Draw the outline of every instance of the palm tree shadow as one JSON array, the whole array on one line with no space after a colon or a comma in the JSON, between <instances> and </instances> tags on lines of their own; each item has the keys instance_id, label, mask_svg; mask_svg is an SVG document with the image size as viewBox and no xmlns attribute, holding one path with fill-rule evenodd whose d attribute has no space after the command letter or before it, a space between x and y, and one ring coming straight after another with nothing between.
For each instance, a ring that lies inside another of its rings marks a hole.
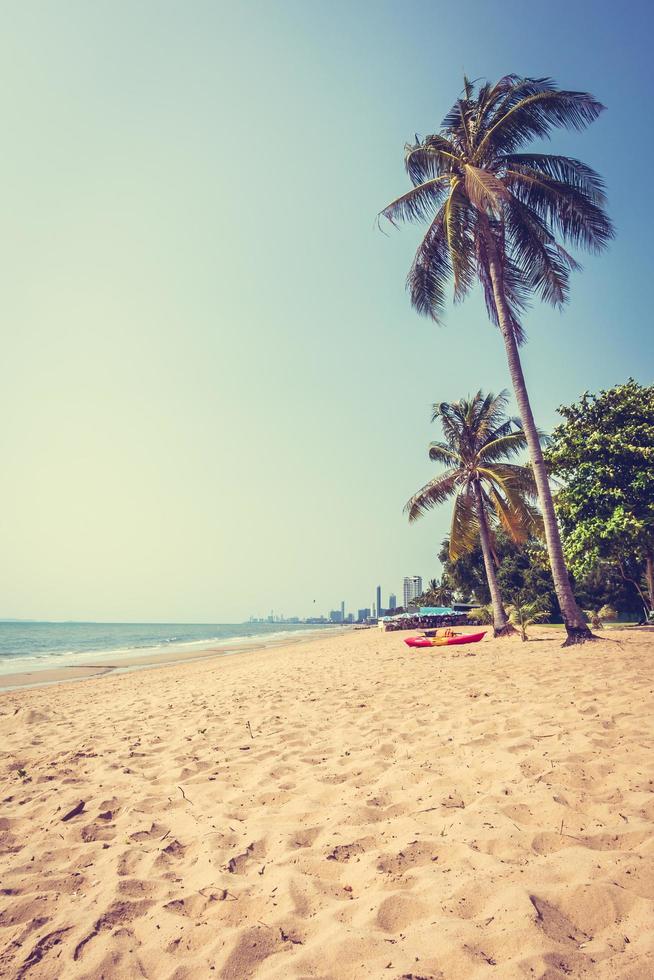
<instances>
[{"instance_id":1,"label":"palm tree shadow","mask_svg":"<svg viewBox=\"0 0 654 980\"><path fill-rule=\"evenodd\" d=\"M623 641L616 639L612 639L606 636L598 635L594 635L592 639L617 644L623 647ZM551 637L529 637L526 642L528 643L539 642L556 642L556 639Z\"/></svg>"}]
</instances>

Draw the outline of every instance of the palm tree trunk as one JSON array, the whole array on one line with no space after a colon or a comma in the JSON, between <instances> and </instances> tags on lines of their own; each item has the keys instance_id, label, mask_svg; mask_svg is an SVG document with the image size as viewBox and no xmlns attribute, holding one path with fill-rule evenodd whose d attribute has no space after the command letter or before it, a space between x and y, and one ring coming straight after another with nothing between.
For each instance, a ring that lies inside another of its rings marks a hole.
<instances>
[{"instance_id":1,"label":"palm tree trunk","mask_svg":"<svg viewBox=\"0 0 654 980\"><path fill-rule=\"evenodd\" d=\"M487 580L491 597L493 616L494 637L508 636L516 632L508 621L503 605L493 559L490 535L481 490L478 481L474 480L473 484L476 503L477 514L480 530L481 547Z\"/></svg>"},{"instance_id":2,"label":"palm tree trunk","mask_svg":"<svg viewBox=\"0 0 654 980\"><path fill-rule=\"evenodd\" d=\"M652 552L648 552L646 558L646 580L649 599L650 610L654 610L654 556Z\"/></svg>"},{"instance_id":3,"label":"palm tree trunk","mask_svg":"<svg viewBox=\"0 0 654 980\"><path fill-rule=\"evenodd\" d=\"M573 594L563 554L562 545L551 492L538 434L530 403L515 337L510 321L503 291L501 274L494 251L494 242L489 242L490 255L489 269L498 321L504 341L511 377L529 451L543 517L546 541L555 588L567 633L567 638L563 646L579 643L595 638L590 630Z\"/></svg>"}]
</instances>

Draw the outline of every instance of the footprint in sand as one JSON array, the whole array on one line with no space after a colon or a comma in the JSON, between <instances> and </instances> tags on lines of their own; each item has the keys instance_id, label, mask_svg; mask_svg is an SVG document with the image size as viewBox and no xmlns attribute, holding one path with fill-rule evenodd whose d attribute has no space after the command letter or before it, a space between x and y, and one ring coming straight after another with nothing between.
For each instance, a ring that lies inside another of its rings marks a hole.
<instances>
[{"instance_id":1,"label":"footprint in sand","mask_svg":"<svg viewBox=\"0 0 654 980\"><path fill-rule=\"evenodd\" d=\"M584 846L593 850L606 851L628 851L632 850L642 843L651 839L651 835L648 831L642 832L635 831L621 834L601 834L579 838L578 841Z\"/></svg>"},{"instance_id":2,"label":"footprint in sand","mask_svg":"<svg viewBox=\"0 0 654 980\"><path fill-rule=\"evenodd\" d=\"M234 874L245 874L251 861L259 861L265 857L266 851L264 840L261 840L248 845L245 851L230 858L227 864L227 870Z\"/></svg>"},{"instance_id":3,"label":"footprint in sand","mask_svg":"<svg viewBox=\"0 0 654 980\"><path fill-rule=\"evenodd\" d=\"M512 804L500 808L500 811L511 820L518 823L527 825L535 822L535 818L532 812L528 806L524 804Z\"/></svg>"},{"instance_id":4,"label":"footprint in sand","mask_svg":"<svg viewBox=\"0 0 654 980\"><path fill-rule=\"evenodd\" d=\"M429 915L430 911L429 906L414 896L406 893L398 893L389 896L383 900L378 909L375 918L375 922L378 928L389 933L397 933Z\"/></svg>"},{"instance_id":5,"label":"footprint in sand","mask_svg":"<svg viewBox=\"0 0 654 980\"><path fill-rule=\"evenodd\" d=\"M117 864L117 875L121 877L137 877L137 872L139 868L144 862L146 855L135 849L123 853L119 858Z\"/></svg>"},{"instance_id":6,"label":"footprint in sand","mask_svg":"<svg viewBox=\"0 0 654 980\"><path fill-rule=\"evenodd\" d=\"M292 850L311 847L323 831L323 827L319 826L318 827L308 828L296 831L288 840L288 849Z\"/></svg>"},{"instance_id":7,"label":"footprint in sand","mask_svg":"<svg viewBox=\"0 0 654 980\"><path fill-rule=\"evenodd\" d=\"M217 902L223 900L222 893L208 891L206 895L198 893L188 896L170 901L163 906L166 911L179 916L190 918L196 920L200 919L213 902Z\"/></svg>"},{"instance_id":8,"label":"footprint in sand","mask_svg":"<svg viewBox=\"0 0 654 980\"><path fill-rule=\"evenodd\" d=\"M80 975L80 980L97 980L97 978L128 978L132 979L149 977L142 961L134 948L141 945L130 928L122 928L115 931L112 936L111 948L97 963L93 963L92 969L88 972Z\"/></svg>"},{"instance_id":9,"label":"footprint in sand","mask_svg":"<svg viewBox=\"0 0 654 980\"><path fill-rule=\"evenodd\" d=\"M367 838L347 844L338 845L328 854L326 859L342 863L347 862L352 858L358 855L365 853L366 847L365 846L366 842L374 841L374 838Z\"/></svg>"},{"instance_id":10,"label":"footprint in sand","mask_svg":"<svg viewBox=\"0 0 654 980\"><path fill-rule=\"evenodd\" d=\"M154 865L161 864L166 865L181 860L185 855L187 849L185 845L175 838L173 838L161 851Z\"/></svg>"},{"instance_id":11,"label":"footprint in sand","mask_svg":"<svg viewBox=\"0 0 654 980\"><path fill-rule=\"evenodd\" d=\"M153 899L159 896L166 886L163 882L159 881L145 880L137 878L123 879L118 882L118 892L122 897L135 899L148 898Z\"/></svg>"},{"instance_id":12,"label":"footprint in sand","mask_svg":"<svg viewBox=\"0 0 654 980\"><path fill-rule=\"evenodd\" d=\"M529 896L537 915L537 925L552 939L558 942L584 942L621 922L634 906L637 898L616 885L609 883L603 884L586 884L570 889L563 890L554 897Z\"/></svg>"},{"instance_id":13,"label":"footprint in sand","mask_svg":"<svg viewBox=\"0 0 654 980\"><path fill-rule=\"evenodd\" d=\"M289 893L292 901L295 914L303 918L308 918L313 914L314 908L314 903L312 899L314 896L314 891L311 885L306 879L300 877L290 880L289 889Z\"/></svg>"},{"instance_id":14,"label":"footprint in sand","mask_svg":"<svg viewBox=\"0 0 654 980\"><path fill-rule=\"evenodd\" d=\"M149 828L137 831L130 835L130 840L137 843L145 841L158 839L163 840L170 831L170 828L158 822L152 822Z\"/></svg>"},{"instance_id":15,"label":"footprint in sand","mask_svg":"<svg viewBox=\"0 0 654 980\"><path fill-rule=\"evenodd\" d=\"M41 962L49 951L62 943L65 934L69 932L72 926L56 929L40 938L31 950L23 962L17 975L19 977L24 977L32 967Z\"/></svg>"},{"instance_id":16,"label":"footprint in sand","mask_svg":"<svg viewBox=\"0 0 654 980\"><path fill-rule=\"evenodd\" d=\"M83 841L87 843L97 841L110 841L114 839L116 835L116 829L114 825L106 820L95 818L97 820L80 828L80 834Z\"/></svg>"},{"instance_id":17,"label":"footprint in sand","mask_svg":"<svg viewBox=\"0 0 654 980\"><path fill-rule=\"evenodd\" d=\"M280 939L279 934L263 927L256 926L243 931L237 940L220 974L222 980L247 980L254 975L260 964L280 948Z\"/></svg>"},{"instance_id":18,"label":"footprint in sand","mask_svg":"<svg viewBox=\"0 0 654 980\"><path fill-rule=\"evenodd\" d=\"M438 861L440 848L433 842L415 840L410 842L396 854L390 855L381 855L376 866L378 871L390 875L401 875L411 868L421 866Z\"/></svg>"},{"instance_id":19,"label":"footprint in sand","mask_svg":"<svg viewBox=\"0 0 654 980\"><path fill-rule=\"evenodd\" d=\"M562 834L551 832L542 832L534 836L531 842L531 848L537 854L545 856L555 853L576 843Z\"/></svg>"},{"instance_id":20,"label":"footprint in sand","mask_svg":"<svg viewBox=\"0 0 654 980\"><path fill-rule=\"evenodd\" d=\"M0 927L6 927L18 925L36 918L43 918L45 922L47 920L43 914L47 912L52 896L48 895L42 895L32 896L19 901L11 901L9 905L0 912Z\"/></svg>"},{"instance_id":21,"label":"footprint in sand","mask_svg":"<svg viewBox=\"0 0 654 980\"><path fill-rule=\"evenodd\" d=\"M122 901L114 902L96 921L92 929L77 945L73 953L73 960L78 961L87 951L88 944L102 932L112 930L118 927L125 927L135 919L144 915L152 906L152 901L144 900L133 902Z\"/></svg>"}]
</instances>

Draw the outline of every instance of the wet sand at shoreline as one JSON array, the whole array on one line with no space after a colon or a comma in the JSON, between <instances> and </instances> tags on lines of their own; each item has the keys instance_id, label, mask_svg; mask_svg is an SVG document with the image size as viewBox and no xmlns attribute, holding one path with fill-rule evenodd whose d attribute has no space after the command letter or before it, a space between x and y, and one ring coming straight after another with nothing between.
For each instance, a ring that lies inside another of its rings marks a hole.
<instances>
[{"instance_id":1,"label":"wet sand at shoreline","mask_svg":"<svg viewBox=\"0 0 654 980\"><path fill-rule=\"evenodd\" d=\"M10 673L0 674L0 694L5 690L28 688L76 680L84 680L117 671L125 671L136 668L154 668L174 664L182 664L225 656L232 656L244 653L281 646L291 646L297 643L309 642L315 634L291 636L268 640L264 635L261 639L254 638L246 643L242 643L217 647L209 645L205 648L181 649L162 652L160 648L153 648L146 653L137 653L115 657L107 655L107 660L94 663L94 658L89 656L88 663L34 670L20 670ZM329 635L334 636L344 631L335 629Z\"/></svg>"}]
</instances>

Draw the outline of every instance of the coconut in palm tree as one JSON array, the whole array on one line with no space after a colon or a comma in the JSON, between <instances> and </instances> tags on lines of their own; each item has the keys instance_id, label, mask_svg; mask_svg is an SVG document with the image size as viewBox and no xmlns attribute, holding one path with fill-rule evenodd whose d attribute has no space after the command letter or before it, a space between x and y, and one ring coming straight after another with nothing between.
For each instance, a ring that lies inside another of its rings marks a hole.
<instances>
[{"instance_id":1,"label":"coconut in palm tree","mask_svg":"<svg viewBox=\"0 0 654 980\"><path fill-rule=\"evenodd\" d=\"M434 507L452 498L454 502L449 540L449 554L453 561L471 549L480 541L493 612L494 635L503 636L515 632L504 609L497 579L493 529L499 523L516 543L523 543L538 526L539 518L531 502L537 494L530 467L507 461L526 449L526 439L519 420L506 417L507 392L497 395L477 393L474 397L456 402L435 404L431 421L440 421L445 441L431 442L429 449L430 459L445 466L445 471L421 488L408 502L405 509L412 522Z\"/></svg>"},{"instance_id":2,"label":"coconut in palm tree","mask_svg":"<svg viewBox=\"0 0 654 980\"><path fill-rule=\"evenodd\" d=\"M405 165L413 187L381 211L392 223L404 220L428 221L428 229L418 249L406 283L416 310L439 321L443 315L447 283L453 279L454 301L462 300L476 281L481 284L489 316L500 330L534 471L555 587L567 632L566 645L593 637L574 597L566 567L548 479L518 350L525 337L521 319L529 299L534 295L558 308L568 299L570 272L580 266L561 243L599 253L614 235L606 210L603 181L590 167L576 159L528 150L530 141L546 139L556 127L582 130L597 118L604 107L589 93L560 90L550 78L525 78L509 74L498 81L477 86L464 78L463 92L443 121L441 131L406 146Z\"/></svg>"}]
</instances>

